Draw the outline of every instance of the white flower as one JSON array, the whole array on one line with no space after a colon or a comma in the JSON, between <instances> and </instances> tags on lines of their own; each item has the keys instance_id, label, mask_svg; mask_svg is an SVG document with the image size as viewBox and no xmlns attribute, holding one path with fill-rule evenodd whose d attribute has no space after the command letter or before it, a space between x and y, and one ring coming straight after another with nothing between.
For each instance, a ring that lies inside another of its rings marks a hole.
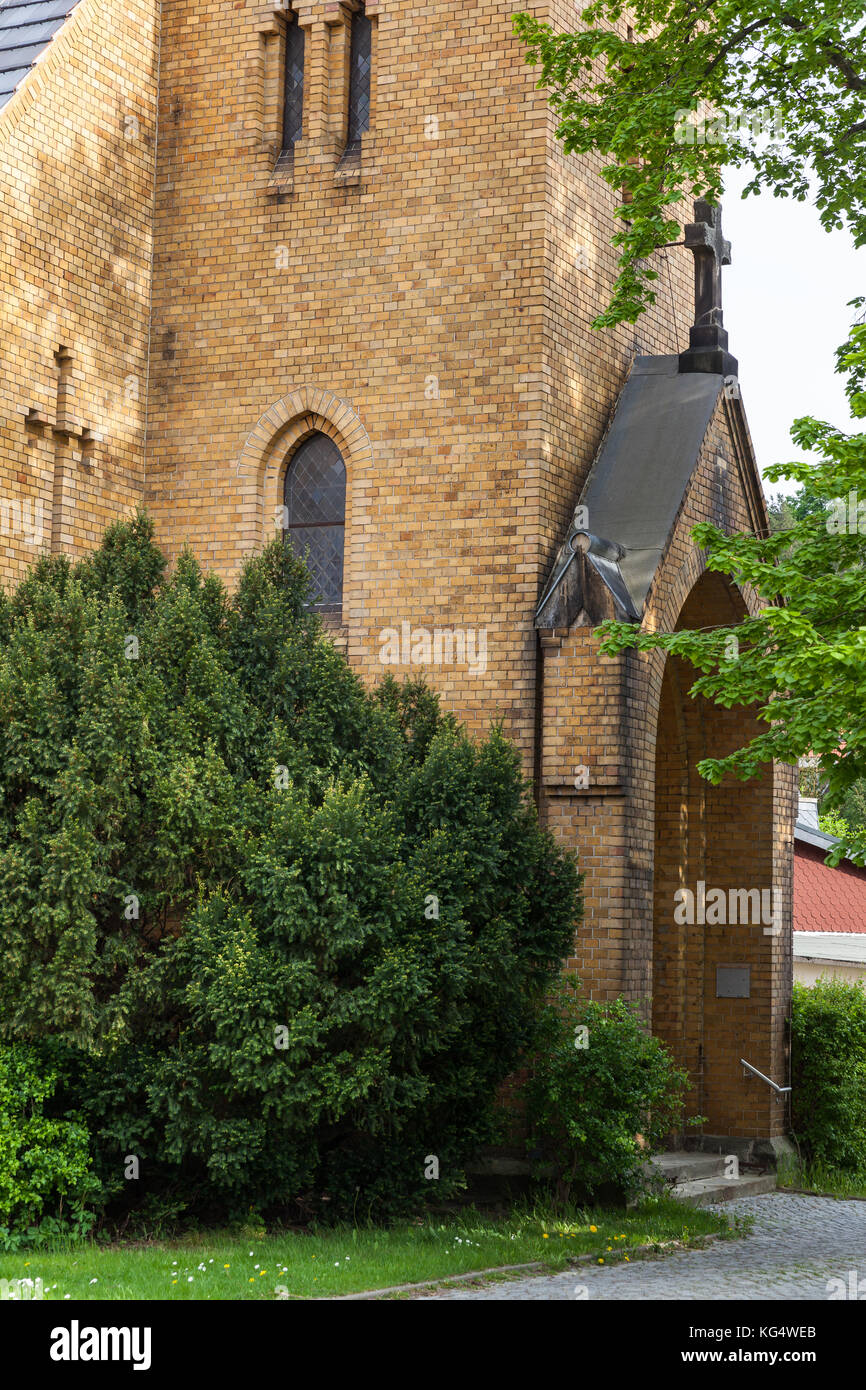
<instances>
[{"instance_id":1,"label":"white flower","mask_svg":"<svg viewBox=\"0 0 866 1390\"><path fill-rule=\"evenodd\" d=\"M95 1277L89 1281L91 1285L96 1284L99 1280Z\"/></svg>"},{"instance_id":2,"label":"white flower","mask_svg":"<svg viewBox=\"0 0 866 1390\"><path fill-rule=\"evenodd\" d=\"M335 1267L339 1267L339 1261L335 1262L333 1263L335 1263Z\"/></svg>"},{"instance_id":3,"label":"white flower","mask_svg":"<svg viewBox=\"0 0 866 1390\"><path fill-rule=\"evenodd\" d=\"M68 1293L63 1296L66 1300L70 1299L70 1293L69 1295Z\"/></svg>"}]
</instances>

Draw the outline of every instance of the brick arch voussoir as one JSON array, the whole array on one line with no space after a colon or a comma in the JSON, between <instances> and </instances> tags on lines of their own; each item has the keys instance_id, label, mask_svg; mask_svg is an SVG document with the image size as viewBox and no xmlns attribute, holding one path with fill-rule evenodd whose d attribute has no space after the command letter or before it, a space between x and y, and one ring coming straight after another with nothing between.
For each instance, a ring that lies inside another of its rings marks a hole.
<instances>
[{"instance_id":1,"label":"brick arch voussoir","mask_svg":"<svg viewBox=\"0 0 866 1390\"><path fill-rule=\"evenodd\" d=\"M347 471L347 529L351 521L352 480L369 463L372 453L371 442L362 421L350 403L330 392L321 389L301 388L277 400L265 411L249 434L239 454L236 471L239 480L242 515L241 527L246 550L255 551L273 537L275 513L279 505L282 479L289 457L303 440L317 432L324 433L334 440L342 455Z\"/></svg>"}]
</instances>

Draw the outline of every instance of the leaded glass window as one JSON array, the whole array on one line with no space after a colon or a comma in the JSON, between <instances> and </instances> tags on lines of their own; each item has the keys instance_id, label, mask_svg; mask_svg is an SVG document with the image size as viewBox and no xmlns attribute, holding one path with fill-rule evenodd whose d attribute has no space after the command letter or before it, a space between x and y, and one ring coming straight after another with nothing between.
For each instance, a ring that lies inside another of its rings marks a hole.
<instances>
[{"instance_id":1,"label":"leaded glass window","mask_svg":"<svg viewBox=\"0 0 866 1390\"><path fill-rule=\"evenodd\" d=\"M307 565L312 579L311 604L320 609L339 610L342 602L346 476L345 466L337 445L324 433L316 433L301 444L291 461L286 474L284 499L288 521L286 539L294 551Z\"/></svg>"},{"instance_id":2,"label":"leaded glass window","mask_svg":"<svg viewBox=\"0 0 866 1390\"><path fill-rule=\"evenodd\" d=\"M301 137L303 128L303 109L305 32L293 15L287 24L286 31L283 133L282 151L290 151Z\"/></svg>"},{"instance_id":3,"label":"leaded glass window","mask_svg":"<svg viewBox=\"0 0 866 1390\"><path fill-rule=\"evenodd\" d=\"M369 129L370 120L372 44L372 23L363 6L352 15L351 28L349 104L348 121L348 149L359 144L362 134Z\"/></svg>"}]
</instances>

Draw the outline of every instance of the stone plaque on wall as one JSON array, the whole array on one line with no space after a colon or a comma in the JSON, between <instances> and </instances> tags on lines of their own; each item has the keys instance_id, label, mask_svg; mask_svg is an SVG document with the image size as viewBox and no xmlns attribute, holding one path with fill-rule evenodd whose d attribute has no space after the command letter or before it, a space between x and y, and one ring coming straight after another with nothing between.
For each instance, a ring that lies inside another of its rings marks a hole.
<instances>
[{"instance_id":1,"label":"stone plaque on wall","mask_svg":"<svg viewBox=\"0 0 866 1390\"><path fill-rule=\"evenodd\" d=\"M750 998L750 966L732 965L721 965L716 967L716 998Z\"/></svg>"}]
</instances>

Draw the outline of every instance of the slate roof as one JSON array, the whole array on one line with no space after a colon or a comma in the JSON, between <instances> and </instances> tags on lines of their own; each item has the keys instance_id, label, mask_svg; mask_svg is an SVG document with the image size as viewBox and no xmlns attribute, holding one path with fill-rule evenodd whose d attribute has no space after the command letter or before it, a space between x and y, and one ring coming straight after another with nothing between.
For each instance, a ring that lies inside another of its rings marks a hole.
<instances>
[{"instance_id":1,"label":"slate roof","mask_svg":"<svg viewBox=\"0 0 866 1390\"><path fill-rule=\"evenodd\" d=\"M76 5L77 0L0 0L0 111L4 107Z\"/></svg>"}]
</instances>

